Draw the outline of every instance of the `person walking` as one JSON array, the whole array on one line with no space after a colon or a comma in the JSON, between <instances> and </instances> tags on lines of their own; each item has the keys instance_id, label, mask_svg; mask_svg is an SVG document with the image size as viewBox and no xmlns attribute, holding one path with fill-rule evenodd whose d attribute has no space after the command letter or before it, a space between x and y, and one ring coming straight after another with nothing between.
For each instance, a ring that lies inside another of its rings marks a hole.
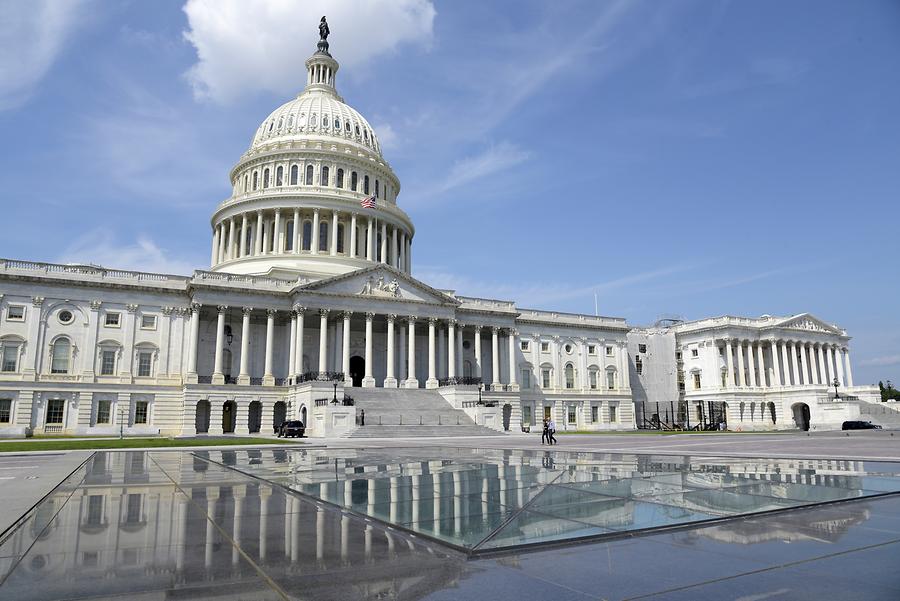
<instances>
[{"instance_id":1,"label":"person walking","mask_svg":"<svg viewBox=\"0 0 900 601\"><path fill-rule=\"evenodd\" d=\"M549 445L549 439L548 432L549 434L548 424L548 420L544 418L542 425L542 440L541 444L544 445L545 439Z\"/></svg>"},{"instance_id":2,"label":"person walking","mask_svg":"<svg viewBox=\"0 0 900 601\"><path fill-rule=\"evenodd\" d=\"M551 418L547 425L548 437L548 441L550 445L557 444L557 441L554 435L556 430L555 421Z\"/></svg>"}]
</instances>

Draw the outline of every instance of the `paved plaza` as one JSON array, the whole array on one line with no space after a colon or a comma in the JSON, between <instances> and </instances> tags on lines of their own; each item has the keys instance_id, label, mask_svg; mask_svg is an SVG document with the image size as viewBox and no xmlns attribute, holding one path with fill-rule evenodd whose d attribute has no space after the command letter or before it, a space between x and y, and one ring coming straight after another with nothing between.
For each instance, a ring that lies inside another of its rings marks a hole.
<instances>
[{"instance_id":1,"label":"paved plaza","mask_svg":"<svg viewBox=\"0 0 900 601\"><path fill-rule=\"evenodd\" d=\"M900 599L900 578L894 569L900 541L900 439L887 432L858 433L737 435L565 435L554 448L541 447L539 436L412 440L330 440L282 447L112 451L0 455L0 474L15 485L0 488L1 515L20 514L6 521L0 547L0 599L377 599L754 599Z\"/></svg>"}]
</instances>

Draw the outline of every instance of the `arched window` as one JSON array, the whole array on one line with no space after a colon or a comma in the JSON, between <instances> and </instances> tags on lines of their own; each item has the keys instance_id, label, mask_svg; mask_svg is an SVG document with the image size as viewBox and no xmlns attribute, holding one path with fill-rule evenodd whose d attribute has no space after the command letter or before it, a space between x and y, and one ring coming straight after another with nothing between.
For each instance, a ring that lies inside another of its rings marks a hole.
<instances>
[{"instance_id":1,"label":"arched window","mask_svg":"<svg viewBox=\"0 0 900 601\"><path fill-rule=\"evenodd\" d=\"M266 168L263 173L263 188L267 188L269 185L269 170L270 169Z\"/></svg>"},{"instance_id":2,"label":"arched window","mask_svg":"<svg viewBox=\"0 0 900 601\"><path fill-rule=\"evenodd\" d=\"M258 186L258 172L254 171L253 174L253 181L252 188L254 191L257 190Z\"/></svg>"},{"instance_id":3,"label":"arched window","mask_svg":"<svg viewBox=\"0 0 900 601\"><path fill-rule=\"evenodd\" d=\"M364 138L367 143L369 139L368 133L368 131L366 128L364 131Z\"/></svg>"},{"instance_id":4,"label":"arched window","mask_svg":"<svg viewBox=\"0 0 900 601\"><path fill-rule=\"evenodd\" d=\"M311 127L315 127L317 124L317 114L313 113L310 118L309 123Z\"/></svg>"},{"instance_id":5,"label":"arched window","mask_svg":"<svg viewBox=\"0 0 900 601\"><path fill-rule=\"evenodd\" d=\"M322 186L328 186L330 177L330 170L328 166L323 166L321 170L321 174L320 181Z\"/></svg>"},{"instance_id":6,"label":"arched window","mask_svg":"<svg viewBox=\"0 0 900 601\"><path fill-rule=\"evenodd\" d=\"M292 113L290 116L289 114L287 125L289 129L293 126L294 117Z\"/></svg>"},{"instance_id":7,"label":"arched window","mask_svg":"<svg viewBox=\"0 0 900 601\"><path fill-rule=\"evenodd\" d=\"M376 198L380 198L379 180L377 178L375 181L375 194Z\"/></svg>"},{"instance_id":8,"label":"arched window","mask_svg":"<svg viewBox=\"0 0 900 601\"><path fill-rule=\"evenodd\" d=\"M306 185L312 185L313 183L313 167L312 165L308 165L306 169L306 176L305 181Z\"/></svg>"},{"instance_id":9,"label":"arched window","mask_svg":"<svg viewBox=\"0 0 900 601\"><path fill-rule=\"evenodd\" d=\"M286 222L285 233L285 247L287 251L293 251L294 225L294 220L290 220Z\"/></svg>"},{"instance_id":10,"label":"arched window","mask_svg":"<svg viewBox=\"0 0 900 601\"><path fill-rule=\"evenodd\" d=\"M334 120L333 126L335 131L339 132L341 128L340 120L336 117Z\"/></svg>"},{"instance_id":11,"label":"arched window","mask_svg":"<svg viewBox=\"0 0 900 601\"><path fill-rule=\"evenodd\" d=\"M252 242L252 234L253 226L248 223L246 230L246 238L245 247L247 250L248 254L252 254L253 245Z\"/></svg>"},{"instance_id":12,"label":"arched window","mask_svg":"<svg viewBox=\"0 0 900 601\"><path fill-rule=\"evenodd\" d=\"M355 172L351 172L351 181L350 190L355 191L353 192L357 191L358 183L358 177L357 172L353 171Z\"/></svg>"},{"instance_id":13,"label":"arched window","mask_svg":"<svg viewBox=\"0 0 900 601\"><path fill-rule=\"evenodd\" d=\"M327 221L321 221L319 225L319 251L326 251L328 248L328 231L329 229Z\"/></svg>"},{"instance_id":14,"label":"arched window","mask_svg":"<svg viewBox=\"0 0 900 601\"><path fill-rule=\"evenodd\" d=\"M337 253L344 253L344 233L345 231L344 224L339 223L337 230Z\"/></svg>"},{"instance_id":15,"label":"arched window","mask_svg":"<svg viewBox=\"0 0 900 601\"><path fill-rule=\"evenodd\" d=\"M616 387L616 371L612 369L607 371L606 375L607 377L607 390L614 390Z\"/></svg>"},{"instance_id":16,"label":"arched window","mask_svg":"<svg viewBox=\"0 0 900 601\"><path fill-rule=\"evenodd\" d=\"M278 186L282 186L283 184L283 168L282 166L278 166L276 170L276 180L275 185Z\"/></svg>"},{"instance_id":17,"label":"arched window","mask_svg":"<svg viewBox=\"0 0 900 601\"><path fill-rule=\"evenodd\" d=\"M573 389L575 386L575 372L574 367L571 363L567 363L565 367L565 384L567 389Z\"/></svg>"},{"instance_id":18,"label":"arched window","mask_svg":"<svg viewBox=\"0 0 900 601\"><path fill-rule=\"evenodd\" d=\"M56 340L53 344L51 354L51 374L65 374L69 373L71 350L71 343L68 338L63 337Z\"/></svg>"},{"instance_id":19,"label":"arched window","mask_svg":"<svg viewBox=\"0 0 900 601\"><path fill-rule=\"evenodd\" d=\"M343 188L344 172L345 171L341 168L340 167L337 171L336 176L336 187L339 188Z\"/></svg>"},{"instance_id":20,"label":"arched window","mask_svg":"<svg viewBox=\"0 0 900 601\"><path fill-rule=\"evenodd\" d=\"M363 189L363 193L367 195L369 194L369 177L367 174L365 177L364 175Z\"/></svg>"},{"instance_id":21,"label":"arched window","mask_svg":"<svg viewBox=\"0 0 900 601\"><path fill-rule=\"evenodd\" d=\"M345 129L348 134L351 132L351 125L349 121L349 120L345 122Z\"/></svg>"},{"instance_id":22,"label":"arched window","mask_svg":"<svg viewBox=\"0 0 900 601\"><path fill-rule=\"evenodd\" d=\"M357 137L361 136L360 135L360 129L358 125L356 125L355 128L355 132Z\"/></svg>"},{"instance_id":23,"label":"arched window","mask_svg":"<svg viewBox=\"0 0 900 601\"><path fill-rule=\"evenodd\" d=\"M589 372L589 385L590 389L596 389L598 384L597 379L597 370L592 368Z\"/></svg>"},{"instance_id":24,"label":"arched window","mask_svg":"<svg viewBox=\"0 0 900 601\"><path fill-rule=\"evenodd\" d=\"M298 172L299 170L297 165L292 165L290 172L290 185L298 185Z\"/></svg>"},{"instance_id":25,"label":"arched window","mask_svg":"<svg viewBox=\"0 0 900 601\"><path fill-rule=\"evenodd\" d=\"M243 182L243 192L247 192L248 191L249 183L249 176L245 175Z\"/></svg>"},{"instance_id":26,"label":"arched window","mask_svg":"<svg viewBox=\"0 0 900 601\"><path fill-rule=\"evenodd\" d=\"M382 236L380 230L377 234L376 243L376 261L381 261L382 259L381 253L382 245Z\"/></svg>"},{"instance_id":27,"label":"arched window","mask_svg":"<svg viewBox=\"0 0 900 601\"><path fill-rule=\"evenodd\" d=\"M301 249L308 252L311 248L311 233L312 223L309 221L304 221L303 225Z\"/></svg>"}]
</instances>

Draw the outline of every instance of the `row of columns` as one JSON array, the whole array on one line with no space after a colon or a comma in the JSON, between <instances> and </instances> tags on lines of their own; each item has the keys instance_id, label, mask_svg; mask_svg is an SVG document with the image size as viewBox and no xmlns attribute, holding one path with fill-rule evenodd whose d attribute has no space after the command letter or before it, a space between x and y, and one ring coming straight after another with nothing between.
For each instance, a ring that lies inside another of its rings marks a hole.
<instances>
[{"instance_id":1,"label":"row of columns","mask_svg":"<svg viewBox=\"0 0 900 601\"><path fill-rule=\"evenodd\" d=\"M403 229L373 216L361 215L355 212L349 214L349 245L346 233L347 214L341 211L313 208L308 242L303 236L303 224L309 216L295 207L292 213L288 210L276 210L271 213L260 211L233 216L214 225L211 261L212 266L234 259L266 255L301 254L357 257L359 223L364 223L364 240L359 241L364 245L359 258L388 264L404 272L411 272L411 236ZM328 224L330 231L328 242L323 250L320 238L320 224ZM343 250L338 250L339 225L345 225ZM294 227L289 240L287 223L292 215ZM380 249L378 245L379 232L381 238ZM255 218L256 225L252 226L251 221ZM301 250L307 245L309 250Z\"/></svg>"},{"instance_id":2,"label":"row of columns","mask_svg":"<svg viewBox=\"0 0 900 601\"><path fill-rule=\"evenodd\" d=\"M830 386L836 377L840 386L854 386L848 348L836 344L773 339L765 341L726 339L724 343L726 366L726 387L762 387L812 385Z\"/></svg>"}]
</instances>

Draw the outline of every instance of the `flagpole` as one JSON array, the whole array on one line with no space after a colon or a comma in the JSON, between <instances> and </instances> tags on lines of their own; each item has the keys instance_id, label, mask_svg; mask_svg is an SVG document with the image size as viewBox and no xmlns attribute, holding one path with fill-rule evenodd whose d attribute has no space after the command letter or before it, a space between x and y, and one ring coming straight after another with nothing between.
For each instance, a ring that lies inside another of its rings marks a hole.
<instances>
[{"instance_id":1,"label":"flagpole","mask_svg":"<svg viewBox=\"0 0 900 601\"><path fill-rule=\"evenodd\" d=\"M598 297L596 292L594 293L595 307L595 316L599 316L598 301Z\"/></svg>"}]
</instances>

